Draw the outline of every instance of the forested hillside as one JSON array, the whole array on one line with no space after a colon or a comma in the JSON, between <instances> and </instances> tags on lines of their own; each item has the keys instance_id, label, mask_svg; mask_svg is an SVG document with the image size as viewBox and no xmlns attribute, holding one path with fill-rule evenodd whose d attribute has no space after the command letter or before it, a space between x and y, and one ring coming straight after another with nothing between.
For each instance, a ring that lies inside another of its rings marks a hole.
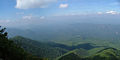
<instances>
[{"instance_id":1,"label":"forested hillside","mask_svg":"<svg viewBox=\"0 0 120 60\"><path fill-rule=\"evenodd\" d=\"M41 57L47 58L51 60L54 60L59 57L67 53L72 52L76 53L77 55L81 55L82 57L91 55L92 54L96 53L95 52L94 50L98 50L96 52L100 50L104 48L107 48L102 46L97 46L93 44L89 43L87 43L79 44L75 46L76 45L70 46L66 45L52 42L42 42L29 39L24 37L18 36L16 36L16 37L9 39L13 41L20 46L30 53L34 55L43 58ZM93 51L94 51L94 53L92 52Z\"/></svg>"},{"instance_id":2,"label":"forested hillside","mask_svg":"<svg viewBox=\"0 0 120 60\"><path fill-rule=\"evenodd\" d=\"M0 25L1 30L0 28L0 59L3 60L48 60L45 58L39 58L33 55L28 53L22 48L16 44L12 41L8 40L7 35L9 33L5 32L4 32L6 28L4 28L2 29Z\"/></svg>"},{"instance_id":3,"label":"forested hillside","mask_svg":"<svg viewBox=\"0 0 120 60\"><path fill-rule=\"evenodd\" d=\"M110 59L114 57L110 56L113 55L117 56L117 58L118 60L119 50L113 48L109 48L109 45L108 47L106 46L98 46L94 44L87 43L81 44L74 46L76 45L70 46L66 45L52 42L42 42L29 39L24 37L18 36L16 36L16 37L9 39L13 41L20 46L26 50L24 51L27 51L32 54L38 57L48 58L50 60L69 60L67 59L71 60L75 60L73 59L78 60L82 60L80 59L88 60L92 59L92 60L96 58L96 56L101 55L99 56L104 56L108 57L108 55ZM105 60L107 59L109 58L105 58ZM103 57L98 58L100 59ZM114 58L116 58L115 56Z\"/></svg>"},{"instance_id":4,"label":"forested hillside","mask_svg":"<svg viewBox=\"0 0 120 60\"><path fill-rule=\"evenodd\" d=\"M59 60L120 60L120 50L119 50L112 48L108 48L104 49L100 51L93 55L86 57L82 57L74 53L70 53L66 55L65 55L58 59Z\"/></svg>"},{"instance_id":5,"label":"forested hillside","mask_svg":"<svg viewBox=\"0 0 120 60\"><path fill-rule=\"evenodd\" d=\"M62 47L62 45L53 43L52 42L46 43L48 42L41 42L33 40L19 36L16 36L16 37L9 39L12 40L17 44L23 48L30 53L36 56L43 58L44 57L45 58L49 58L51 60L55 59L57 57L62 55L67 52L68 52L68 50L60 47ZM63 46L64 46L64 45L63 44Z\"/></svg>"}]
</instances>

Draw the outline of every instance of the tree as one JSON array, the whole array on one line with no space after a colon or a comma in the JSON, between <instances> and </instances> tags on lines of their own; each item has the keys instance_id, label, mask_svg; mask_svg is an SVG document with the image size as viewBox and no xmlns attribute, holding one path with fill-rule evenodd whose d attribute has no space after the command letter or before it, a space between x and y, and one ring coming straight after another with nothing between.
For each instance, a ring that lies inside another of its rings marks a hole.
<instances>
[{"instance_id":1,"label":"tree","mask_svg":"<svg viewBox=\"0 0 120 60\"><path fill-rule=\"evenodd\" d=\"M5 60L48 60L45 58L39 58L30 54L25 51L24 50L24 49L19 46L12 41L8 39L7 35L9 34L6 32L5 33L6 28L1 28L1 25L0 27L0 59Z\"/></svg>"},{"instance_id":2,"label":"tree","mask_svg":"<svg viewBox=\"0 0 120 60\"><path fill-rule=\"evenodd\" d=\"M27 53L25 53L25 51L21 48L15 44L14 45L13 41L8 40L7 35L9 33L5 32L6 28L1 28L1 25L0 27L0 58L4 60L23 60L27 58L25 58Z\"/></svg>"}]
</instances>

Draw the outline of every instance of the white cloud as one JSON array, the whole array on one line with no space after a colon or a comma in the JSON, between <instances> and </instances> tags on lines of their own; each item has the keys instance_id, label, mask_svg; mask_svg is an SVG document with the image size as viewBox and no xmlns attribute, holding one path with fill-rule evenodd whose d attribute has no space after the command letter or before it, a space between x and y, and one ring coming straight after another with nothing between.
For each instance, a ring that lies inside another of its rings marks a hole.
<instances>
[{"instance_id":1,"label":"white cloud","mask_svg":"<svg viewBox=\"0 0 120 60\"><path fill-rule=\"evenodd\" d=\"M108 11L105 13L110 14L119 14L119 12L115 11Z\"/></svg>"},{"instance_id":2,"label":"white cloud","mask_svg":"<svg viewBox=\"0 0 120 60\"><path fill-rule=\"evenodd\" d=\"M23 16L22 19L27 20L33 19L31 18L34 16L31 15L27 15L29 16Z\"/></svg>"},{"instance_id":3,"label":"white cloud","mask_svg":"<svg viewBox=\"0 0 120 60\"><path fill-rule=\"evenodd\" d=\"M60 4L59 8L66 8L70 5L67 4Z\"/></svg>"},{"instance_id":4,"label":"white cloud","mask_svg":"<svg viewBox=\"0 0 120 60\"><path fill-rule=\"evenodd\" d=\"M111 10L112 11L101 12L97 12L97 14L112 14L113 15L120 14L120 12Z\"/></svg>"},{"instance_id":5,"label":"white cloud","mask_svg":"<svg viewBox=\"0 0 120 60\"><path fill-rule=\"evenodd\" d=\"M103 12L97 12L97 14L103 14Z\"/></svg>"},{"instance_id":6,"label":"white cloud","mask_svg":"<svg viewBox=\"0 0 120 60\"><path fill-rule=\"evenodd\" d=\"M24 9L35 8L42 8L49 7L47 6L51 3L57 2L57 0L16 0L17 3L15 7L20 9Z\"/></svg>"}]
</instances>

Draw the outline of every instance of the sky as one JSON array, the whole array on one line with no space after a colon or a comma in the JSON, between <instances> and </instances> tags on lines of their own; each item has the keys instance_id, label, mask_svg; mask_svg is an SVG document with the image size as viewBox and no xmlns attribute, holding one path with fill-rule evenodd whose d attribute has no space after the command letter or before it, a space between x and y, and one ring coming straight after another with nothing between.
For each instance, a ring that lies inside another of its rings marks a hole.
<instances>
[{"instance_id":1,"label":"sky","mask_svg":"<svg viewBox=\"0 0 120 60\"><path fill-rule=\"evenodd\" d=\"M21 20L21 21L25 20L38 19L45 19L46 17L53 16L64 16L79 15L85 15L90 14L88 15L103 14L110 14L114 15L116 14L120 14L119 11L120 13L119 9L120 11L120 5L118 0L0 0L0 23L8 22L13 21Z\"/></svg>"}]
</instances>

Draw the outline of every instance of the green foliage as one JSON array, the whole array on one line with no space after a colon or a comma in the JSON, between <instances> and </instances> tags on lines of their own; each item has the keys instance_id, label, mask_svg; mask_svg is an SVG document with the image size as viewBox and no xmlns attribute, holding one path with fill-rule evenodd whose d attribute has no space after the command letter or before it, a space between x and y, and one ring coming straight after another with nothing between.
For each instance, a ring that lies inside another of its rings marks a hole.
<instances>
[{"instance_id":1,"label":"green foliage","mask_svg":"<svg viewBox=\"0 0 120 60\"><path fill-rule=\"evenodd\" d=\"M98 47L96 48L95 48L88 50L88 56L94 55L95 54L99 51L105 49L105 47Z\"/></svg>"},{"instance_id":2,"label":"green foliage","mask_svg":"<svg viewBox=\"0 0 120 60\"><path fill-rule=\"evenodd\" d=\"M41 42L33 40L19 36L17 36L13 38L10 39L12 40L17 44L23 48L30 53L36 56L43 58L49 58L49 60L53 60L57 58L61 58L60 57L68 54L72 52L73 53L79 56L84 57L92 55L101 50L105 48L105 47L96 46L96 45L88 43L81 44L77 45L69 46L61 44L50 42Z\"/></svg>"},{"instance_id":3,"label":"green foliage","mask_svg":"<svg viewBox=\"0 0 120 60\"><path fill-rule=\"evenodd\" d=\"M7 32L4 32L6 28L2 28L4 29L0 29L0 59L7 60L48 60L46 59L42 59L41 57L41 59L31 55L32 54L28 54L28 53L24 51L25 50L20 47L21 46L16 45L13 41L8 40L7 36Z\"/></svg>"},{"instance_id":4,"label":"green foliage","mask_svg":"<svg viewBox=\"0 0 120 60\"><path fill-rule=\"evenodd\" d=\"M87 60L120 60L119 56L120 58L120 51L116 49L112 48L106 48L108 49L104 49L100 51L94 55L87 58Z\"/></svg>"},{"instance_id":5,"label":"green foliage","mask_svg":"<svg viewBox=\"0 0 120 60\"><path fill-rule=\"evenodd\" d=\"M82 58L80 57L85 57L88 53L87 54L87 50L80 48L81 49L76 49L68 52L61 56L56 59L57 60L67 60L67 59L71 60L75 59L80 60ZM73 56L73 57L72 58L72 56ZM65 58L64 59L64 57L65 57Z\"/></svg>"},{"instance_id":6,"label":"green foliage","mask_svg":"<svg viewBox=\"0 0 120 60\"><path fill-rule=\"evenodd\" d=\"M107 49L103 49L95 54L91 56L85 57L81 57L74 53L69 53L65 55L64 55L57 60L120 60L120 50L119 50L112 48L105 48Z\"/></svg>"},{"instance_id":7,"label":"green foliage","mask_svg":"<svg viewBox=\"0 0 120 60\"><path fill-rule=\"evenodd\" d=\"M57 60L81 60L83 58L79 58L81 57L73 53L68 53L70 54L65 55Z\"/></svg>"},{"instance_id":8,"label":"green foliage","mask_svg":"<svg viewBox=\"0 0 120 60\"><path fill-rule=\"evenodd\" d=\"M48 44L47 42L39 42L39 41L31 40L32 39L25 38L20 36L16 36L16 37L12 38L10 40L13 40L17 44L20 46L25 49L26 52L26 51L36 56L40 57L40 58L49 58L51 60L55 59L56 57L63 55L64 53L66 53L68 50L65 49L60 47L60 45L59 44L51 43L49 42ZM57 46L57 45L59 45ZM59 47L58 47L59 46Z\"/></svg>"},{"instance_id":9,"label":"green foliage","mask_svg":"<svg viewBox=\"0 0 120 60\"><path fill-rule=\"evenodd\" d=\"M26 58L26 54L25 51L18 46L13 43L13 41L9 41L7 37L7 35L4 35L7 33L3 31L5 31L5 28L4 28L0 30L0 57L6 60L6 59L9 60L9 59L12 60L16 60L17 59L22 60L26 60L25 56Z\"/></svg>"}]
</instances>

